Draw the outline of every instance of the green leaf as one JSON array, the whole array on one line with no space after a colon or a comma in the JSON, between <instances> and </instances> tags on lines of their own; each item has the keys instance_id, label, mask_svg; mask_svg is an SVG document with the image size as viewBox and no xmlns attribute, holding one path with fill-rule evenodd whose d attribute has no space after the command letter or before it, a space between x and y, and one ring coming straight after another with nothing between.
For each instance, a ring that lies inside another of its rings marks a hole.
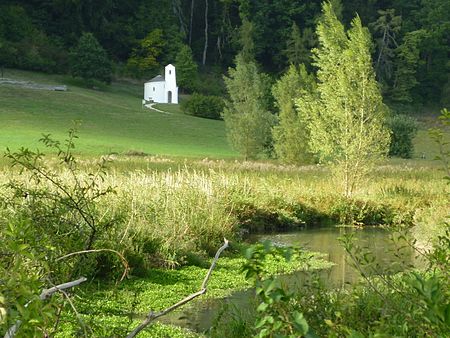
<instances>
[{"instance_id":1,"label":"green leaf","mask_svg":"<svg viewBox=\"0 0 450 338\"><path fill-rule=\"evenodd\" d=\"M298 313L300 312L296 311L293 313L294 325L295 327L298 332L304 335L305 334L308 332L309 328L309 326L306 320L303 315L303 313Z\"/></svg>"},{"instance_id":2,"label":"green leaf","mask_svg":"<svg viewBox=\"0 0 450 338\"><path fill-rule=\"evenodd\" d=\"M257 307L257 311L259 312L263 312L266 311L267 307L268 309L268 304L263 302L264 303L259 303L261 304Z\"/></svg>"}]
</instances>

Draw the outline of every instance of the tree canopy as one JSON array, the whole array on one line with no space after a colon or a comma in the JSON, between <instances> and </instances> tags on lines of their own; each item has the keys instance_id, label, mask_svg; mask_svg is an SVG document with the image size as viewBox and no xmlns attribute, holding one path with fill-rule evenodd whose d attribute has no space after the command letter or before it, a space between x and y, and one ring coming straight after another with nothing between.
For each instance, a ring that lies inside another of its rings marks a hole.
<instances>
[{"instance_id":1,"label":"tree canopy","mask_svg":"<svg viewBox=\"0 0 450 338\"><path fill-rule=\"evenodd\" d=\"M118 65L115 69L127 72L126 76L145 77L156 75L165 64L173 63L182 46L187 44L191 49L194 62L201 65L200 72L208 72L212 69L219 69L216 74L223 72L234 64L234 59L238 52L247 53L266 73L277 76L288 68L290 64L306 63L308 71L316 71L315 67L309 67L310 48L317 47L317 38L314 32L317 21L321 15L321 0L224 0L192 1L170 0L92 1L47 0L43 1L3 0L0 6L0 66L64 73L70 72L69 55L67 51L75 47L84 32L92 33L106 51L114 63ZM338 16L346 27L350 26L353 17L358 14L363 25L369 27L376 41L375 46L371 50L378 80L383 84L383 95L393 104L423 104L448 101L450 65L449 59L450 45L450 2L446 0L390 0L386 1L336 0L332 5L339 8Z\"/></svg>"},{"instance_id":2,"label":"tree canopy","mask_svg":"<svg viewBox=\"0 0 450 338\"><path fill-rule=\"evenodd\" d=\"M71 51L71 72L74 77L79 77L86 81L95 80L101 81L107 83L111 82L112 69L111 64L106 52L91 33L84 33L81 37L76 47Z\"/></svg>"},{"instance_id":3,"label":"tree canopy","mask_svg":"<svg viewBox=\"0 0 450 338\"><path fill-rule=\"evenodd\" d=\"M271 128L275 122L274 117L270 111L270 101L266 98L270 96L270 83L267 75L259 73L256 63L247 61L240 53L236 60L236 68L229 68L229 76L224 78L228 93L229 99L225 101L225 107L223 115L227 130L227 135L232 146L247 159L255 158L264 151L265 147L270 144L271 136Z\"/></svg>"},{"instance_id":4,"label":"tree canopy","mask_svg":"<svg viewBox=\"0 0 450 338\"><path fill-rule=\"evenodd\" d=\"M317 92L299 99L299 106L309 112L310 147L323 162L331 164L335 176L342 185L344 194L348 196L352 194L361 180L375 162L387 154L389 143L389 133L385 126L386 107L383 103L380 90L375 79L370 51L372 45L370 35L367 28L363 27L359 16L355 17L349 30L345 31L343 24L339 21L330 3L323 3L323 15L317 29L319 45L314 51L318 83Z\"/></svg>"}]
</instances>

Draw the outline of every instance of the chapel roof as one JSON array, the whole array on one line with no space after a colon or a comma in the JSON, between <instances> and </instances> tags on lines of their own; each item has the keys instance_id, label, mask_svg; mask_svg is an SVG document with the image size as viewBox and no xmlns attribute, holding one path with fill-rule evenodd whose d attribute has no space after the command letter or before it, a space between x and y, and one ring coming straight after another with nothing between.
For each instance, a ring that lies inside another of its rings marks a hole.
<instances>
[{"instance_id":1,"label":"chapel roof","mask_svg":"<svg viewBox=\"0 0 450 338\"><path fill-rule=\"evenodd\" d=\"M147 82L147 83L152 82L161 82L165 81L164 77L162 75L158 75L148 81Z\"/></svg>"}]
</instances>

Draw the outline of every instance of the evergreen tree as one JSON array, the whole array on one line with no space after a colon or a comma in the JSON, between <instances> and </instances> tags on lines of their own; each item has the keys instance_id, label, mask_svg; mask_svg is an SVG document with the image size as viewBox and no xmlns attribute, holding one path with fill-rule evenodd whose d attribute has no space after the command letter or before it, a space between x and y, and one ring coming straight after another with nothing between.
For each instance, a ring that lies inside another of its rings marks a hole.
<instances>
[{"instance_id":1,"label":"evergreen tree","mask_svg":"<svg viewBox=\"0 0 450 338\"><path fill-rule=\"evenodd\" d=\"M394 9L378 10L379 15L378 19L370 25L376 35L377 51L375 67L376 73L379 81L386 84L393 78L393 63L395 55L395 49L398 47L397 38L401 28L401 16L396 16Z\"/></svg>"},{"instance_id":2,"label":"evergreen tree","mask_svg":"<svg viewBox=\"0 0 450 338\"><path fill-rule=\"evenodd\" d=\"M177 84L183 89L189 90L191 91L195 89L196 82L197 78L197 71L198 67L193 59L192 52L189 46L183 45L177 55L176 58Z\"/></svg>"},{"instance_id":3,"label":"evergreen tree","mask_svg":"<svg viewBox=\"0 0 450 338\"><path fill-rule=\"evenodd\" d=\"M229 99L225 101L225 105L223 116L227 131L227 136L232 147L246 158L244 159L255 158L264 151L271 140L271 128L274 123L274 117L270 111L269 101L266 97L270 97L270 83L267 75L259 73L255 62L246 62L240 53L236 59L236 68L229 68L229 77L223 77L229 94Z\"/></svg>"},{"instance_id":4,"label":"evergreen tree","mask_svg":"<svg viewBox=\"0 0 450 338\"><path fill-rule=\"evenodd\" d=\"M96 80L107 83L111 83L112 71L112 66L106 52L99 43L92 33L83 33L76 47L71 51L71 72L72 76L81 78L88 82L92 80Z\"/></svg>"},{"instance_id":5,"label":"evergreen tree","mask_svg":"<svg viewBox=\"0 0 450 338\"><path fill-rule=\"evenodd\" d=\"M301 96L303 92L311 93L315 91L315 81L313 76L307 73L305 65L298 66L291 65L289 69L272 88L272 92L279 110L278 123L273 129L274 146L276 154L283 162L290 163L298 163L303 164L312 162L313 158L308 145L309 137L309 133L305 124L305 118L301 118L295 106L295 100Z\"/></svg>"},{"instance_id":6,"label":"evergreen tree","mask_svg":"<svg viewBox=\"0 0 450 338\"><path fill-rule=\"evenodd\" d=\"M319 156L322 161L330 163L335 176L343 186L343 191L346 196L350 196L376 161L386 155L389 144L389 133L385 126L385 114L386 110L374 74L370 52L371 48L371 41L369 31L362 26L360 18L356 17L351 23L351 27L346 34L343 26L334 13L330 3L323 3L323 16L318 26L317 31L320 46L314 52L316 59L318 82L317 95L306 95L298 100L299 105L309 110L309 128L311 135L310 146Z\"/></svg>"},{"instance_id":7,"label":"evergreen tree","mask_svg":"<svg viewBox=\"0 0 450 338\"><path fill-rule=\"evenodd\" d=\"M306 45L304 37L301 33L299 28L295 22L292 25L290 37L287 41L287 47L285 51L285 54L288 60L288 63L294 65L309 64L310 52Z\"/></svg>"}]
</instances>

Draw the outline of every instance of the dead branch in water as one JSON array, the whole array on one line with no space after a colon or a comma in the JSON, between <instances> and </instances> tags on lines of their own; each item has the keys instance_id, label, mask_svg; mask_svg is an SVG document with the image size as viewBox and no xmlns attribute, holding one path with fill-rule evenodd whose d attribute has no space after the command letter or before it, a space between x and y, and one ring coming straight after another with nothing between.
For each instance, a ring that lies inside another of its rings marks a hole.
<instances>
[{"instance_id":1,"label":"dead branch in water","mask_svg":"<svg viewBox=\"0 0 450 338\"><path fill-rule=\"evenodd\" d=\"M153 321L158 318L170 312L187 303L197 297L207 292L207 285L211 276L213 270L222 252L228 247L229 243L227 239L224 239L224 243L217 251L209 269L205 277L201 286L200 290L190 295L173 305L159 312L150 311L146 317L139 326L138 326L125 338L133 338L139 333Z\"/></svg>"}]
</instances>

